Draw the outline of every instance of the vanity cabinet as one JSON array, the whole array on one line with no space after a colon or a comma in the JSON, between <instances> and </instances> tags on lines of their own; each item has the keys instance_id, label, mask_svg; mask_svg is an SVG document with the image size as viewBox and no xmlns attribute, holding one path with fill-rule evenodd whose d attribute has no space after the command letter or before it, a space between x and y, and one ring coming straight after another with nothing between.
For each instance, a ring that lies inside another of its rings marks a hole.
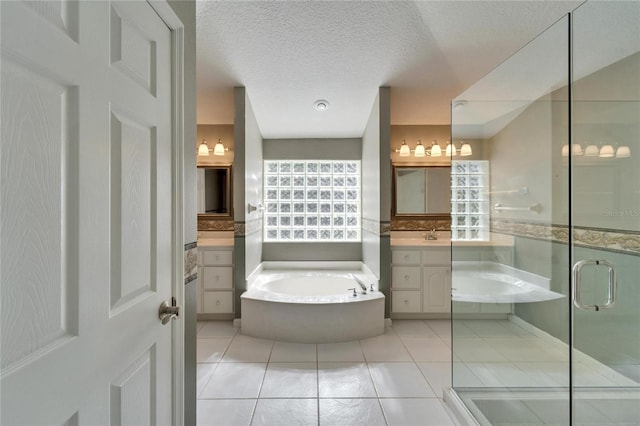
<instances>
[{"instance_id":1,"label":"vanity cabinet","mask_svg":"<svg viewBox=\"0 0 640 426\"><path fill-rule=\"evenodd\" d=\"M440 247L418 248L410 247L392 248L391 300L392 314L450 314L450 296L451 292L450 247L445 245Z\"/></svg>"},{"instance_id":2,"label":"vanity cabinet","mask_svg":"<svg viewBox=\"0 0 640 426\"><path fill-rule=\"evenodd\" d=\"M233 247L221 246L204 246L198 248L198 274L199 278L198 301L198 313L203 315L210 314L229 314L233 315L234 311L233 302L234 298L233 275Z\"/></svg>"}]
</instances>

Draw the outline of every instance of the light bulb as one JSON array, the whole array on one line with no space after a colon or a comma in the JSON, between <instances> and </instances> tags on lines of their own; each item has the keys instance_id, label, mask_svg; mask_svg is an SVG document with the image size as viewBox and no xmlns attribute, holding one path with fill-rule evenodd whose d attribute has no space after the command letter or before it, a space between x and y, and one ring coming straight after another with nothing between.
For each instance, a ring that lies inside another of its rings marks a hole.
<instances>
[{"instance_id":1,"label":"light bulb","mask_svg":"<svg viewBox=\"0 0 640 426\"><path fill-rule=\"evenodd\" d=\"M616 153L616 158L627 158L631 156L630 152L630 148L627 146L621 146L617 148Z\"/></svg>"},{"instance_id":2,"label":"light bulb","mask_svg":"<svg viewBox=\"0 0 640 426\"><path fill-rule=\"evenodd\" d=\"M198 151L198 155L201 156L209 156L209 149L207 143L207 141L203 139L202 143L199 146Z\"/></svg>"},{"instance_id":3,"label":"light bulb","mask_svg":"<svg viewBox=\"0 0 640 426\"><path fill-rule=\"evenodd\" d=\"M446 156L456 156L457 154L457 150L455 146L449 141L447 142L446 151L445 149Z\"/></svg>"},{"instance_id":4,"label":"light bulb","mask_svg":"<svg viewBox=\"0 0 640 426\"><path fill-rule=\"evenodd\" d=\"M593 144L589 144L591 145L587 145L584 151L584 156L593 157L598 156L599 151L597 146Z\"/></svg>"},{"instance_id":5,"label":"light bulb","mask_svg":"<svg viewBox=\"0 0 640 426\"><path fill-rule=\"evenodd\" d=\"M224 156L225 152L225 148L221 142L221 140L220 138L214 147L213 154L217 156Z\"/></svg>"},{"instance_id":6,"label":"light bulb","mask_svg":"<svg viewBox=\"0 0 640 426\"><path fill-rule=\"evenodd\" d=\"M425 155L425 148L422 144L420 140L419 139L416 148L414 152L414 156L417 157L424 157Z\"/></svg>"},{"instance_id":7,"label":"light bulb","mask_svg":"<svg viewBox=\"0 0 640 426\"><path fill-rule=\"evenodd\" d=\"M431 155L433 157L438 157L442 155L442 151L440 147L435 140L433 142L432 140Z\"/></svg>"},{"instance_id":8,"label":"light bulb","mask_svg":"<svg viewBox=\"0 0 640 426\"><path fill-rule=\"evenodd\" d=\"M606 144L608 145L603 145L600 150L599 157L604 158L609 158L614 157L614 150L612 145Z\"/></svg>"},{"instance_id":9,"label":"light bulb","mask_svg":"<svg viewBox=\"0 0 640 426\"><path fill-rule=\"evenodd\" d=\"M579 144L573 144L572 147L572 155L577 156L583 155L583 150L581 145Z\"/></svg>"},{"instance_id":10,"label":"light bulb","mask_svg":"<svg viewBox=\"0 0 640 426\"><path fill-rule=\"evenodd\" d=\"M399 151L399 156L403 157L408 156L410 156L410 149L405 140L403 140L402 144Z\"/></svg>"}]
</instances>

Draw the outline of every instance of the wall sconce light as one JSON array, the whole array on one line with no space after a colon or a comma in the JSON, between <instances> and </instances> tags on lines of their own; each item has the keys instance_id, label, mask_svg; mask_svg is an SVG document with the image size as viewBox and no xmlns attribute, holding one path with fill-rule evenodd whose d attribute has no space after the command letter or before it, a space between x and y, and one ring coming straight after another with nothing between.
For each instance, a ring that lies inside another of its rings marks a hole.
<instances>
[{"instance_id":1,"label":"wall sconce light","mask_svg":"<svg viewBox=\"0 0 640 426\"><path fill-rule=\"evenodd\" d=\"M442 155L442 151L440 146L439 145L435 139L434 141L433 139L432 144L430 151L430 156L434 157L438 157Z\"/></svg>"},{"instance_id":2,"label":"wall sconce light","mask_svg":"<svg viewBox=\"0 0 640 426\"><path fill-rule=\"evenodd\" d=\"M626 145L620 146L615 149L613 145L609 144L603 144L600 148L596 145L585 142L586 147L585 147L584 151L581 144L572 144L571 151L572 156L598 157L603 158L627 158L631 156L630 148ZM566 158L569 154L569 144L563 144L561 151L561 155Z\"/></svg>"},{"instance_id":3,"label":"wall sconce light","mask_svg":"<svg viewBox=\"0 0 640 426\"><path fill-rule=\"evenodd\" d=\"M207 141L203 139L202 143L199 145L198 152L198 156L209 156L211 151L213 152L213 155L220 156L225 156L225 151L229 151L229 148L225 147L222 143L221 137L215 145L213 149L210 149L207 144Z\"/></svg>"},{"instance_id":4,"label":"wall sconce light","mask_svg":"<svg viewBox=\"0 0 640 426\"><path fill-rule=\"evenodd\" d=\"M451 141L447 141L447 145L445 151L445 155L449 157L453 156L457 156L457 150L454 144L451 143Z\"/></svg>"},{"instance_id":5,"label":"wall sconce light","mask_svg":"<svg viewBox=\"0 0 640 426\"><path fill-rule=\"evenodd\" d=\"M409 145L403 139L400 149L396 149L395 152L399 153L400 158L410 156L412 151L415 157L425 157L423 156L439 157L443 155L442 149L439 145L436 140L433 140L431 147L427 148L422 144L421 140L418 140L415 150L410 149ZM458 155L458 151L454 144L447 140L447 144L444 155L449 156L454 156ZM462 142L460 150L460 155L464 156L468 156L472 155L472 149L469 143Z\"/></svg>"},{"instance_id":6,"label":"wall sconce light","mask_svg":"<svg viewBox=\"0 0 640 426\"><path fill-rule=\"evenodd\" d=\"M469 156L473 155L472 148L470 144L463 141L461 146L460 153L461 156Z\"/></svg>"},{"instance_id":7,"label":"wall sconce light","mask_svg":"<svg viewBox=\"0 0 640 426\"><path fill-rule=\"evenodd\" d=\"M198 149L198 156L209 156L209 149L207 143L207 141L203 139Z\"/></svg>"},{"instance_id":8,"label":"wall sconce light","mask_svg":"<svg viewBox=\"0 0 640 426\"><path fill-rule=\"evenodd\" d=\"M396 150L396 152L399 152L399 156L403 157L408 156L410 156L410 149L405 140L404 141L403 139L402 144L399 150Z\"/></svg>"}]
</instances>

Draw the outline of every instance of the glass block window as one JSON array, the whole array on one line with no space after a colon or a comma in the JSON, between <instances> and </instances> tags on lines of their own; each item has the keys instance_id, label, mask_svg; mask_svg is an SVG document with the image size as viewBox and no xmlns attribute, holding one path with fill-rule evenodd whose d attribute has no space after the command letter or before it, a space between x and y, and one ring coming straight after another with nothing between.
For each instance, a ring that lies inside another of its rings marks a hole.
<instances>
[{"instance_id":1,"label":"glass block window","mask_svg":"<svg viewBox=\"0 0 640 426\"><path fill-rule=\"evenodd\" d=\"M451 230L452 240L467 240L484 241L489 240L489 199L487 193L489 182L489 161L451 161L451 192L452 196L451 207Z\"/></svg>"},{"instance_id":2,"label":"glass block window","mask_svg":"<svg viewBox=\"0 0 640 426\"><path fill-rule=\"evenodd\" d=\"M264 221L264 241L269 242L318 242L357 242L361 240L361 176L360 161L352 160L343 161L313 160L265 160L264 165L264 203L266 207Z\"/></svg>"}]
</instances>

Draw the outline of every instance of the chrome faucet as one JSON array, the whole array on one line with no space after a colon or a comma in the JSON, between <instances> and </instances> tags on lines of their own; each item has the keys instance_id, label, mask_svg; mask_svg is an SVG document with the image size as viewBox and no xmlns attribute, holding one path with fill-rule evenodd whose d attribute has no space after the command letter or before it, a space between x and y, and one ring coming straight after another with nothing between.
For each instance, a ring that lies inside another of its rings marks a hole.
<instances>
[{"instance_id":1,"label":"chrome faucet","mask_svg":"<svg viewBox=\"0 0 640 426\"><path fill-rule=\"evenodd\" d=\"M437 240L437 233L435 228L425 235L425 239L428 240Z\"/></svg>"},{"instance_id":2,"label":"chrome faucet","mask_svg":"<svg viewBox=\"0 0 640 426\"><path fill-rule=\"evenodd\" d=\"M356 276L355 275L351 274L351 276L358 284L362 290L362 294L366 294L367 288L365 284Z\"/></svg>"}]
</instances>

